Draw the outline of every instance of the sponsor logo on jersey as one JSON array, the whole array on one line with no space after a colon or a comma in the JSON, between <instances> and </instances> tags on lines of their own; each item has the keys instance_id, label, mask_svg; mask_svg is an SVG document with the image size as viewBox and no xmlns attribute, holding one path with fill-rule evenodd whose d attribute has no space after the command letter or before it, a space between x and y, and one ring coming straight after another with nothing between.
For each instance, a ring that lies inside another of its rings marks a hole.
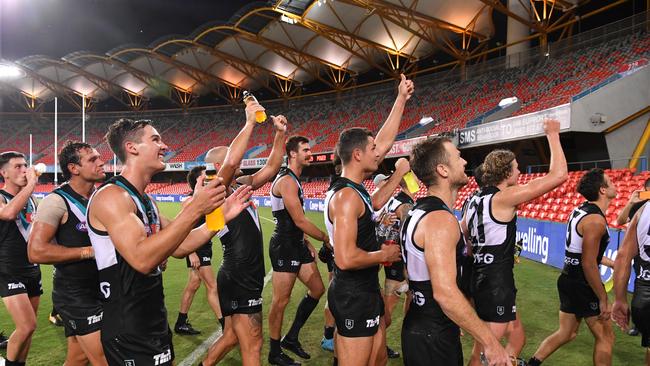
<instances>
[{"instance_id":1,"label":"sponsor logo on jersey","mask_svg":"<svg viewBox=\"0 0 650 366\"><path fill-rule=\"evenodd\" d=\"M23 289L27 288L26 287L22 282L18 282L16 283L8 283L8 290Z\"/></svg>"},{"instance_id":2,"label":"sponsor logo on jersey","mask_svg":"<svg viewBox=\"0 0 650 366\"><path fill-rule=\"evenodd\" d=\"M380 317L379 315L372 319L367 319L366 322L366 328L373 328L378 326L379 325Z\"/></svg>"},{"instance_id":3,"label":"sponsor logo on jersey","mask_svg":"<svg viewBox=\"0 0 650 366\"><path fill-rule=\"evenodd\" d=\"M88 232L86 222L79 222L76 226L76 230L82 232Z\"/></svg>"},{"instance_id":4,"label":"sponsor logo on jersey","mask_svg":"<svg viewBox=\"0 0 650 366\"><path fill-rule=\"evenodd\" d=\"M474 256L474 263L480 264L481 263L488 264L488 265L493 263L494 261L494 255L489 253L484 253L486 254L480 253L475 253Z\"/></svg>"},{"instance_id":5,"label":"sponsor logo on jersey","mask_svg":"<svg viewBox=\"0 0 650 366\"><path fill-rule=\"evenodd\" d=\"M416 305L421 306L423 306L425 303L425 299L424 295L420 292L419 291L415 291L413 294L413 301Z\"/></svg>"},{"instance_id":6,"label":"sponsor logo on jersey","mask_svg":"<svg viewBox=\"0 0 650 366\"><path fill-rule=\"evenodd\" d=\"M88 317L87 316L88 324L89 325L95 324L102 321L103 316L103 312L98 315L92 315Z\"/></svg>"},{"instance_id":7,"label":"sponsor logo on jersey","mask_svg":"<svg viewBox=\"0 0 650 366\"><path fill-rule=\"evenodd\" d=\"M110 283L108 282L101 282L100 285L100 290L106 299L109 298L111 293L110 288Z\"/></svg>"},{"instance_id":8,"label":"sponsor logo on jersey","mask_svg":"<svg viewBox=\"0 0 650 366\"><path fill-rule=\"evenodd\" d=\"M575 266L579 266L580 264L580 259L576 258L565 257L564 262L565 264Z\"/></svg>"},{"instance_id":9,"label":"sponsor logo on jersey","mask_svg":"<svg viewBox=\"0 0 650 366\"><path fill-rule=\"evenodd\" d=\"M348 330L350 330L354 328L354 320L350 319L345 319L345 325Z\"/></svg>"},{"instance_id":10,"label":"sponsor logo on jersey","mask_svg":"<svg viewBox=\"0 0 650 366\"><path fill-rule=\"evenodd\" d=\"M646 269L642 267L644 266L640 266L639 272L637 275L637 279L645 280L646 281L650 281L650 269Z\"/></svg>"},{"instance_id":11,"label":"sponsor logo on jersey","mask_svg":"<svg viewBox=\"0 0 650 366\"><path fill-rule=\"evenodd\" d=\"M154 361L154 365L160 365L171 361L172 358L171 353L171 349L168 349L168 350L162 353L153 356Z\"/></svg>"}]
</instances>

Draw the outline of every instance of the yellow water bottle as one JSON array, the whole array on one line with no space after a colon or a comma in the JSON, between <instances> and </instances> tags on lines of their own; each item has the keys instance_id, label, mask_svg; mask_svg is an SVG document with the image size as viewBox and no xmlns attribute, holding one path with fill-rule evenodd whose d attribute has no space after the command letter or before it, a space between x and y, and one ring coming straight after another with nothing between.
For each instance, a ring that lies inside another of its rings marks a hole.
<instances>
[{"instance_id":1,"label":"yellow water bottle","mask_svg":"<svg viewBox=\"0 0 650 366\"><path fill-rule=\"evenodd\" d=\"M225 224L225 219L223 214L222 207L218 207L212 212L206 215L206 224L207 228L211 231L218 231L224 228ZM216 175L207 175L204 181L204 186L212 180L216 178Z\"/></svg>"},{"instance_id":2,"label":"yellow water bottle","mask_svg":"<svg viewBox=\"0 0 650 366\"><path fill-rule=\"evenodd\" d=\"M257 102L256 98L253 94L248 91L244 91L243 94L243 101L245 105L253 101ZM266 121L267 120L267 116L265 112L266 111L256 111L255 118L257 123L262 123Z\"/></svg>"},{"instance_id":3,"label":"yellow water bottle","mask_svg":"<svg viewBox=\"0 0 650 366\"><path fill-rule=\"evenodd\" d=\"M403 177L403 178L410 193L414 193L418 192L420 188L415 176L413 172L409 170Z\"/></svg>"}]
</instances>

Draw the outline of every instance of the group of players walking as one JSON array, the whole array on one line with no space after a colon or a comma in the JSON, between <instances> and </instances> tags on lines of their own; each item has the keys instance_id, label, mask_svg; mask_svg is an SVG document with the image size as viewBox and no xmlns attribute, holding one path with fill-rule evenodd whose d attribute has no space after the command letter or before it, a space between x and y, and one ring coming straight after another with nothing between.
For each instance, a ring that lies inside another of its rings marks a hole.
<instances>
[{"instance_id":1,"label":"group of players walking","mask_svg":"<svg viewBox=\"0 0 650 366\"><path fill-rule=\"evenodd\" d=\"M435 137L414 145L410 160L398 159L393 175L375 178L378 189L370 195L362 182L374 173L394 143L406 104L414 90L413 82L402 76L393 108L376 135L361 127L342 130L335 150L340 169L325 197L325 233L305 217L300 176L312 157L308 138L298 136L287 137L287 119L279 115L270 117L276 132L267 165L252 175L243 175L239 167L256 125L255 113L265 109L255 101L246 105L246 123L230 145L212 148L204 158L210 166L194 168L187 177L192 192L173 221L163 216L145 190L154 175L164 169L167 147L151 122L120 119L109 128L105 139L124 166L120 175L106 180L100 153L86 143L70 142L58 153L65 182L38 205L32 194L39 177L19 152L0 153L0 171L5 181L0 200L0 295L16 327L9 338L6 365L24 365L36 326L36 315L42 290L39 264L54 264L53 303L63 319L68 345L65 365L172 365L174 350L165 306L162 275L169 257L186 258L192 274L183 295L175 332L183 334L196 334L186 315L200 281L206 283L208 301L224 331L209 349L201 365L215 365L238 345L244 365L260 365L262 345L262 293L265 273L262 230L257 209L249 199L253 191L271 181L271 210L276 222L270 245L272 300L268 317L270 340L269 364L298 365L285 351L307 360L311 357L298 340L300 331L326 292L315 258L326 262L330 273L322 348L333 350L335 365L385 365L388 358L400 355L386 346L386 331L399 296L407 292L401 339L404 365L462 365L461 328L475 339L470 365L513 365L525 344L525 334L516 305L514 272L517 206L553 190L567 179L567 166L559 136L559 123L551 120L543 122L551 153L549 174L519 186L516 155L504 149L490 152L476 171L480 189L466 202L460 223L452 210L458 190L467 183L466 162L450 139ZM584 175L576 188L587 200L572 212L567 227L565 266L557 282L560 299L559 329L544 340L527 364L539 365L557 349L574 338L583 319L595 337L593 364L610 365L614 340L609 314L624 328L629 318L626 288L633 256L640 265L631 311L645 347L650 347L650 250L650 209L642 205L633 217L615 263L603 256L609 238L604 213L617 191L603 170L594 169ZM309 289L298 305L291 327L282 338L282 320L297 278ZM600 264L615 267L616 301L612 310L598 273ZM211 268L211 240L216 234L221 241L224 257L215 280ZM411 170L426 188L426 196L415 200L402 178ZM226 225L219 231L208 230L204 216L221 207ZM387 269L383 295L377 274L381 264ZM310 240L324 243L318 252ZM288 165L281 169L285 153Z\"/></svg>"}]
</instances>

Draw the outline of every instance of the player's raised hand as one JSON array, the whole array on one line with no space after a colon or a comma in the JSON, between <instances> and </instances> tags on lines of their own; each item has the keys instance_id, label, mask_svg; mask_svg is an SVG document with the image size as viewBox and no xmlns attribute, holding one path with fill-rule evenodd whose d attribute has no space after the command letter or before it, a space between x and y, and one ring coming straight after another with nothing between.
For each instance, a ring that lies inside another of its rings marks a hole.
<instances>
[{"instance_id":1,"label":"player's raised hand","mask_svg":"<svg viewBox=\"0 0 650 366\"><path fill-rule=\"evenodd\" d=\"M205 176L198 176L192 200L188 207L193 207L201 213L206 215L212 212L223 204L225 199L226 191L225 187L222 183L222 178L218 177L213 179L206 183L205 182Z\"/></svg>"},{"instance_id":2,"label":"player's raised hand","mask_svg":"<svg viewBox=\"0 0 650 366\"><path fill-rule=\"evenodd\" d=\"M279 116L271 116L271 119L276 130L284 132L288 131L287 130L287 121L286 117L282 115L277 115Z\"/></svg>"},{"instance_id":3,"label":"player's raised hand","mask_svg":"<svg viewBox=\"0 0 650 366\"><path fill-rule=\"evenodd\" d=\"M249 101L246 106L245 110L246 116L246 123L249 124L255 124L256 122L256 112L261 111L265 111L265 108L260 105L257 101Z\"/></svg>"},{"instance_id":4,"label":"player's raised hand","mask_svg":"<svg viewBox=\"0 0 650 366\"><path fill-rule=\"evenodd\" d=\"M225 201L223 205L223 213L225 221L228 222L233 219L238 215L251 204L249 200L252 194L252 187L249 185L242 185L235 190Z\"/></svg>"},{"instance_id":5,"label":"player's raised hand","mask_svg":"<svg viewBox=\"0 0 650 366\"><path fill-rule=\"evenodd\" d=\"M405 158L399 158L395 164L395 174L398 174L399 176L403 176L408 172L411 170L409 161Z\"/></svg>"},{"instance_id":6,"label":"player's raised hand","mask_svg":"<svg viewBox=\"0 0 650 366\"><path fill-rule=\"evenodd\" d=\"M560 122L556 120L552 119L548 119L544 121L543 126L544 131L546 135L557 134L559 134L560 130Z\"/></svg>"},{"instance_id":7,"label":"player's raised hand","mask_svg":"<svg viewBox=\"0 0 650 366\"><path fill-rule=\"evenodd\" d=\"M398 88L398 97L402 97L406 100L410 99L410 98L414 91L414 84L412 80L408 80L404 74L400 74L401 81L400 82Z\"/></svg>"}]
</instances>

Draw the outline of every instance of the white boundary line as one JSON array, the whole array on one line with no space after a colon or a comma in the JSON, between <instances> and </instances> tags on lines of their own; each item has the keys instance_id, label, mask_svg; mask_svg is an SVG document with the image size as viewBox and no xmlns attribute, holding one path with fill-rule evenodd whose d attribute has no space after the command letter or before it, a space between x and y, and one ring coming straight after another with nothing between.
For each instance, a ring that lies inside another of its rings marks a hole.
<instances>
[{"instance_id":1,"label":"white boundary line","mask_svg":"<svg viewBox=\"0 0 650 366\"><path fill-rule=\"evenodd\" d=\"M220 328L214 332L193 351L177 365L179 366L190 366L194 365L199 358L207 351L210 346L222 336L222 329ZM272 268L264 278L264 288L271 278L272 272ZM275 224L275 221L261 216L257 216L260 218L266 220Z\"/></svg>"}]
</instances>

